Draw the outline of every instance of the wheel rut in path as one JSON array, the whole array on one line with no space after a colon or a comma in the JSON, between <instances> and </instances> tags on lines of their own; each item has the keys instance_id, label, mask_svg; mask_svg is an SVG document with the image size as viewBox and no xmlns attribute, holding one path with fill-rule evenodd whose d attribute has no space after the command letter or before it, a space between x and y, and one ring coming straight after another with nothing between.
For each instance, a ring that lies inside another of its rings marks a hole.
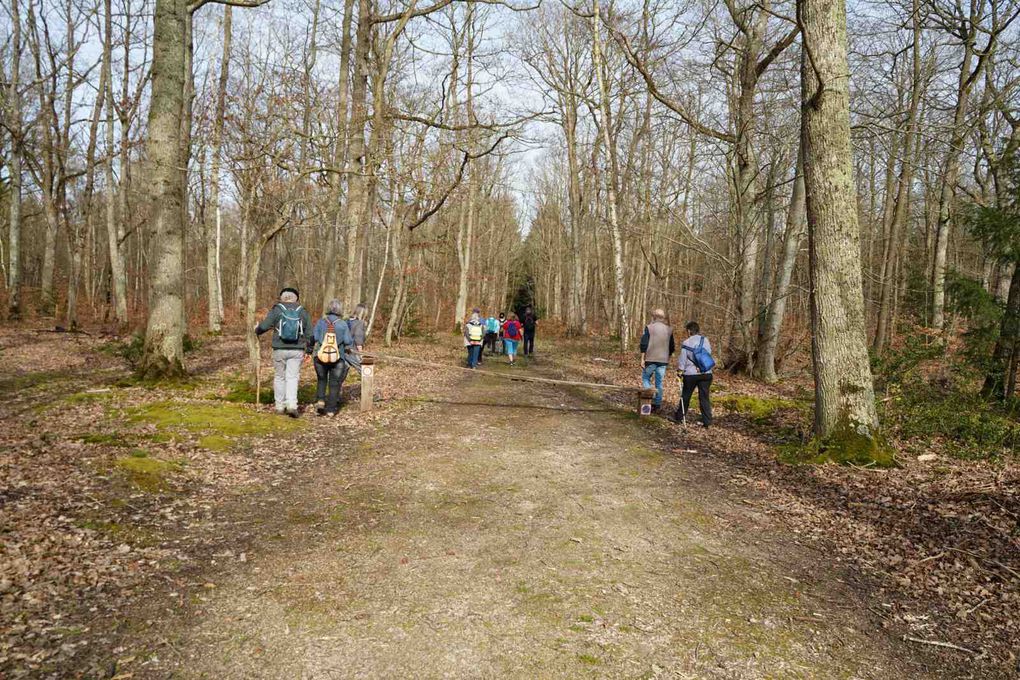
<instances>
[{"instance_id":1,"label":"wheel rut in path","mask_svg":"<svg viewBox=\"0 0 1020 680\"><path fill-rule=\"evenodd\" d=\"M657 428L585 394L542 385L525 385L478 377L416 409L405 420L356 442L350 456L340 457L292 497L290 532L265 545L208 595L191 625L166 633L175 677L260 678L420 677L855 678L923 677L908 651L877 629L860 600L813 554L739 504L676 453L656 442ZM321 446L330 446L333 435L323 431ZM726 521L736 513L748 521Z\"/></svg>"}]
</instances>

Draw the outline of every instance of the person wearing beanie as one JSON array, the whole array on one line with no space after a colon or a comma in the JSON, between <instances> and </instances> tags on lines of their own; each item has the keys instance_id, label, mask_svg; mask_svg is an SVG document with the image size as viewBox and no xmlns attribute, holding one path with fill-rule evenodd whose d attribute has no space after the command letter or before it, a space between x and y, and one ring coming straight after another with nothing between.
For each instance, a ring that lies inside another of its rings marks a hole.
<instances>
[{"instance_id":1,"label":"person wearing beanie","mask_svg":"<svg viewBox=\"0 0 1020 680\"><path fill-rule=\"evenodd\" d=\"M299 294L296 288L286 287L280 291L278 302L271 308L262 322L258 324L254 330L257 336L273 330L272 351L274 370L274 393L275 409L277 413L298 417L298 386L302 361L311 356L314 344L313 327L309 313L299 304Z\"/></svg>"}]
</instances>

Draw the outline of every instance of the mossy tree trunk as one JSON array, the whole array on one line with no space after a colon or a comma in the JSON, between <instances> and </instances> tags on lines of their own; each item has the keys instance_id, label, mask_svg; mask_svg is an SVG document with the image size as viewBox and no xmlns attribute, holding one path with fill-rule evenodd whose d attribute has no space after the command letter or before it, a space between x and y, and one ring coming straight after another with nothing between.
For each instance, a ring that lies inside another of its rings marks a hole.
<instances>
[{"instance_id":1,"label":"mossy tree trunk","mask_svg":"<svg viewBox=\"0 0 1020 680\"><path fill-rule=\"evenodd\" d=\"M845 0L799 0L802 27L802 142L804 146L805 186L809 242L813 342L812 349L816 388L815 435L822 442L831 441L834 446L875 447L878 423L867 345L860 254L860 238L850 136L846 19Z\"/></svg>"},{"instance_id":2,"label":"mossy tree trunk","mask_svg":"<svg viewBox=\"0 0 1020 680\"><path fill-rule=\"evenodd\" d=\"M143 356L139 370L146 379L171 378L185 374L183 359L184 313L184 189L180 139L185 108L186 24L190 20L186 0L157 0L154 15L152 90L148 123L149 137L146 148L148 160L148 197L151 204L149 306Z\"/></svg>"}]
</instances>

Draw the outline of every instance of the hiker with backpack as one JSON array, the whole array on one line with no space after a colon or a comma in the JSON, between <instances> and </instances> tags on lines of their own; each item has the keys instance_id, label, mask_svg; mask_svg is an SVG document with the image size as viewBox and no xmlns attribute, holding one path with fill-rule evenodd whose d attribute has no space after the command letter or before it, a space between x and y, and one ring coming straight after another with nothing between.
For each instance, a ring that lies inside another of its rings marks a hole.
<instances>
[{"instance_id":1,"label":"hiker with backpack","mask_svg":"<svg viewBox=\"0 0 1020 680\"><path fill-rule=\"evenodd\" d=\"M472 313L467 323L465 324L463 333L468 356L468 367L472 369L476 369L480 361L485 333L485 328L481 320L480 311L475 309Z\"/></svg>"},{"instance_id":2,"label":"hiker with backpack","mask_svg":"<svg viewBox=\"0 0 1020 680\"><path fill-rule=\"evenodd\" d=\"M280 291L279 302L275 304L255 330L257 336L273 330L272 351L274 370L274 391L275 411L279 414L286 414L292 417L298 417L298 386L302 361L311 354L313 341L311 320L309 314L299 303L299 293L295 288L287 287Z\"/></svg>"},{"instance_id":3,"label":"hiker with backpack","mask_svg":"<svg viewBox=\"0 0 1020 680\"><path fill-rule=\"evenodd\" d=\"M653 375L656 391L652 404L653 412L658 412L661 407L663 396L663 383L670 358L675 351L675 341L672 328L667 324L665 311L661 309L654 309L651 315L651 322L645 327L640 343L642 374L642 384L645 389L650 389Z\"/></svg>"},{"instance_id":4,"label":"hiker with backpack","mask_svg":"<svg viewBox=\"0 0 1020 680\"><path fill-rule=\"evenodd\" d=\"M687 340L681 345L677 374L681 381L681 400L673 420L686 423L686 416L689 410L691 395L697 390L702 427L709 428L712 422L712 412L710 400L710 388L713 377L713 370L716 363L711 354L711 345L706 337L701 334L699 324L691 320L685 326L688 336Z\"/></svg>"},{"instance_id":5,"label":"hiker with backpack","mask_svg":"<svg viewBox=\"0 0 1020 680\"><path fill-rule=\"evenodd\" d=\"M526 356L532 356L534 352L535 333L538 319L531 307L527 306L522 317L523 337L524 342L523 353Z\"/></svg>"},{"instance_id":6,"label":"hiker with backpack","mask_svg":"<svg viewBox=\"0 0 1020 680\"><path fill-rule=\"evenodd\" d=\"M516 314L511 313L509 318L504 326L503 334L505 350L509 358L509 365L514 367L518 344L523 339L522 328L520 323Z\"/></svg>"},{"instance_id":7,"label":"hiker with backpack","mask_svg":"<svg viewBox=\"0 0 1020 680\"><path fill-rule=\"evenodd\" d=\"M313 336L315 344L313 361L317 377L316 394L316 409L319 415L335 416L340 408L343 384L349 370L347 350L355 345L347 323L342 317L342 303L334 298L327 306L327 312L316 324L313 330Z\"/></svg>"},{"instance_id":8,"label":"hiker with backpack","mask_svg":"<svg viewBox=\"0 0 1020 680\"><path fill-rule=\"evenodd\" d=\"M485 347L488 348L490 356L496 353L496 345L500 328L500 321L495 317L490 315L485 321Z\"/></svg>"}]
</instances>

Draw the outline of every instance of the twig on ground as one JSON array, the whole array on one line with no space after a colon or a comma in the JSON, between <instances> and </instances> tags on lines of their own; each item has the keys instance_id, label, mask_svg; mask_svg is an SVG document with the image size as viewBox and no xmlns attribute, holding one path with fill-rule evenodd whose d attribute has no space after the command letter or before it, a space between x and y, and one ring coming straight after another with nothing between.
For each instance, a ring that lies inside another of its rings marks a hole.
<instances>
[{"instance_id":1,"label":"twig on ground","mask_svg":"<svg viewBox=\"0 0 1020 680\"><path fill-rule=\"evenodd\" d=\"M933 640L927 640L906 635L903 636L903 640L921 644L946 648L968 653L974 655L978 655L980 652L948 642Z\"/></svg>"}]
</instances>

